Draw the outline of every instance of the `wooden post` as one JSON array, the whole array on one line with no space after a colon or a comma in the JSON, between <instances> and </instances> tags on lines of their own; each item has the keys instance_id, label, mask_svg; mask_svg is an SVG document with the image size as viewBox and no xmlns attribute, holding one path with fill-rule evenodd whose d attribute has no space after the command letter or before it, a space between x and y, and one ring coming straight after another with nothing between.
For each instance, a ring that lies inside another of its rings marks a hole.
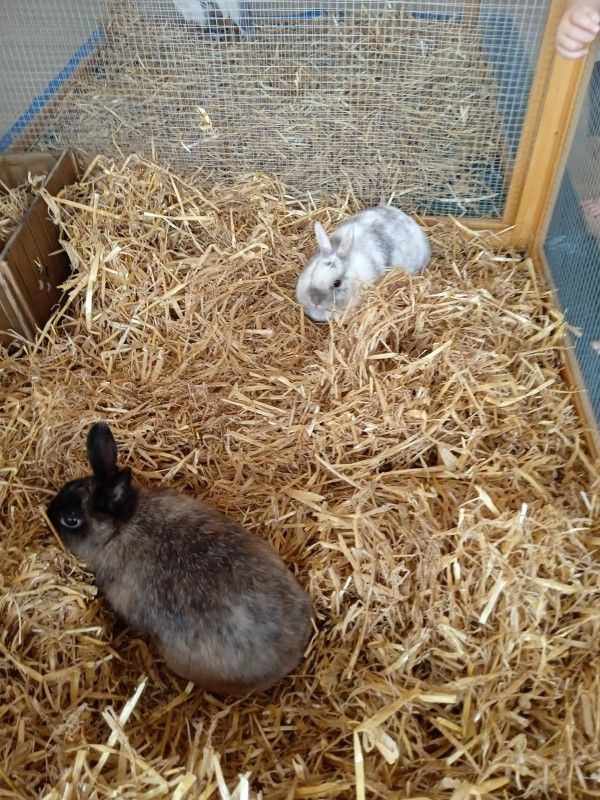
<instances>
[{"instance_id":1,"label":"wooden post","mask_svg":"<svg viewBox=\"0 0 600 800\"><path fill-rule=\"evenodd\" d=\"M550 67L554 59L554 42L557 28L565 6L565 0L552 0L550 6L529 96L526 116L521 131L519 143L504 209L503 220L506 225L510 225L514 223L521 196L525 183L527 170L532 151L534 140L539 129L538 125L548 83Z\"/></svg>"},{"instance_id":2,"label":"wooden post","mask_svg":"<svg viewBox=\"0 0 600 800\"><path fill-rule=\"evenodd\" d=\"M540 228L549 198L553 196L557 177L562 171L571 135L575 128L577 113L582 101L581 89L588 66L588 59L569 60L557 55L553 58L544 104L539 118L538 131L525 174L524 184L515 216L512 243L516 248L530 247Z\"/></svg>"},{"instance_id":3,"label":"wooden post","mask_svg":"<svg viewBox=\"0 0 600 800\"><path fill-rule=\"evenodd\" d=\"M532 233L532 248L542 250L549 226L550 220L567 165L573 140L581 115L581 111L586 95L584 89L588 86L594 64L597 57L592 53L585 61L576 97L572 107L570 123L563 142L560 156L555 165L551 186L545 196L541 200L538 221Z\"/></svg>"}]
</instances>

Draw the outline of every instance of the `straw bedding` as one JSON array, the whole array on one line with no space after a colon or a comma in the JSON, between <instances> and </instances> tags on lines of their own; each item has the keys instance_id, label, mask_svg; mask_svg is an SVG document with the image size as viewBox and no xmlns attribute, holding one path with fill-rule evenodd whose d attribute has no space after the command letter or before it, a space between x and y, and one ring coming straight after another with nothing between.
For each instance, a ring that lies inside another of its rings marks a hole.
<instances>
[{"instance_id":1,"label":"straw bedding","mask_svg":"<svg viewBox=\"0 0 600 800\"><path fill-rule=\"evenodd\" d=\"M432 798L588 798L600 790L600 592L597 470L585 453L580 425L559 371L563 324L528 260L505 251L491 234L475 234L451 220L430 228L435 258L423 276L389 275L345 321L319 327L304 320L293 300L294 277L312 248L312 221L331 225L355 208L351 197L318 207L290 198L281 183L259 174L231 186L213 184L200 174L186 179L134 157L117 167L100 159L81 183L48 200L74 264L66 306L19 356L2 354L2 497L0 786L3 797L236 798ZM148 486L168 484L209 501L270 541L310 591L316 607L316 633L299 672L270 692L229 703L184 684L169 673L147 642L115 621L80 564L61 548L43 518L43 505L62 481L87 471L83 439L90 423L101 417L111 422L126 462Z\"/></svg>"},{"instance_id":2,"label":"straw bedding","mask_svg":"<svg viewBox=\"0 0 600 800\"><path fill-rule=\"evenodd\" d=\"M8 187L0 180L0 249L10 238L18 226L34 196L37 189L41 187L45 179L46 175L32 176L29 181L14 187Z\"/></svg>"},{"instance_id":3,"label":"straw bedding","mask_svg":"<svg viewBox=\"0 0 600 800\"><path fill-rule=\"evenodd\" d=\"M31 142L35 150L74 148L83 156L147 151L153 141L156 153L183 171L200 164L217 165L215 177L220 180L259 170L273 174L295 189L335 193L343 179L363 203L378 203L389 191L401 191L405 207L427 213L491 215L502 212L507 165L496 81L481 46L482 32L453 20L417 19L400 4L384 9L379 4L348 16L328 14L313 20L256 18L248 37L225 41L172 17L150 16L136 0L119 0L110 5L105 38L53 109L46 129ZM499 42L498 53L508 45Z\"/></svg>"}]
</instances>

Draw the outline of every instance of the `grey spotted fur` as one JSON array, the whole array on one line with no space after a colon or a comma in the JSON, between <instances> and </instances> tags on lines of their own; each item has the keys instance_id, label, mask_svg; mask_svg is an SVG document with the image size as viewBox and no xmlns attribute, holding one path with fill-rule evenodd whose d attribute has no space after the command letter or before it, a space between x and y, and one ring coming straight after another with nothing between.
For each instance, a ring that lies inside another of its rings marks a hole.
<instances>
[{"instance_id":1,"label":"grey spotted fur","mask_svg":"<svg viewBox=\"0 0 600 800\"><path fill-rule=\"evenodd\" d=\"M297 282L296 299L304 308L306 315L314 321L325 321L357 302L360 286L370 284L383 276L388 269L400 268L409 273L416 273L425 268L431 258L431 248L424 230L410 217L399 209L385 206L379 206L361 212L350 218L328 235L318 221L314 224L318 248L300 274Z\"/></svg>"}]
</instances>

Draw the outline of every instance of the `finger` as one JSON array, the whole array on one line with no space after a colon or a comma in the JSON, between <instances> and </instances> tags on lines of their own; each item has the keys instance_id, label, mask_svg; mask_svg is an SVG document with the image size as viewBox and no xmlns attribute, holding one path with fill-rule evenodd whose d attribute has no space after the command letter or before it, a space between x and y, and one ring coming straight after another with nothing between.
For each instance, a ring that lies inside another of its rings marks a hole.
<instances>
[{"instance_id":1,"label":"finger","mask_svg":"<svg viewBox=\"0 0 600 800\"><path fill-rule=\"evenodd\" d=\"M590 51L588 49L572 52L574 51L568 51L557 45L556 47L557 51L563 58L571 60L575 60L585 55Z\"/></svg>"},{"instance_id":2,"label":"finger","mask_svg":"<svg viewBox=\"0 0 600 800\"><path fill-rule=\"evenodd\" d=\"M594 40L596 36L599 31L594 29L595 30L585 30L581 28L574 28L565 33L567 37L580 43L590 43Z\"/></svg>"},{"instance_id":3,"label":"finger","mask_svg":"<svg viewBox=\"0 0 600 800\"><path fill-rule=\"evenodd\" d=\"M600 200L586 200L581 203L582 210L590 216L595 218L600 216Z\"/></svg>"},{"instance_id":4,"label":"finger","mask_svg":"<svg viewBox=\"0 0 600 800\"><path fill-rule=\"evenodd\" d=\"M586 27L569 22L562 26L562 36L582 42L592 42L599 31L598 27L594 25L590 25Z\"/></svg>"},{"instance_id":5,"label":"finger","mask_svg":"<svg viewBox=\"0 0 600 800\"><path fill-rule=\"evenodd\" d=\"M564 40L556 42L556 48L560 55L569 59L575 59L581 57L589 52L589 48L583 48L577 43L573 42L570 39L566 45Z\"/></svg>"},{"instance_id":6,"label":"finger","mask_svg":"<svg viewBox=\"0 0 600 800\"><path fill-rule=\"evenodd\" d=\"M566 34L568 33L564 33L557 37L557 43L561 46L566 50L574 51L582 49L587 43L587 42L580 40L583 38L576 35Z\"/></svg>"},{"instance_id":7,"label":"finger","mask_svg":"<svg viewBox=\"0 0 600 800\"><path fill-rule=\"evenodd\" d=\"M600 24L600 13L590 8L583 9L575 9L570 16L569 21L576 26L584 30L591 32L595 35L599 32Z\"/></svg>"},{"instance_id":8,"label":"finger","mask_svg":"<svg viewBox=\"0 0 600 800\"><path fill-rule=\"evenodd\" d=\"M574 52L570 51L565 51L557 47L558 53L563 57L570 60L575 60L584 56L588 54L590 50L586 49Z\"/></svg>"}]
</instances>

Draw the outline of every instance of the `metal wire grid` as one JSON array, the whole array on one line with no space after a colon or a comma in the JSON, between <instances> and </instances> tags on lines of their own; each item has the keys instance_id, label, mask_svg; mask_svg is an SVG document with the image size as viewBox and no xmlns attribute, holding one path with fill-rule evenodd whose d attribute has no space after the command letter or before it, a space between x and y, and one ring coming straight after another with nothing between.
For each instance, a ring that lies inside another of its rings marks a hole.
<instances>
[{"instance_id":1,"label":"metal wire grid","mask_svg":"<svg viewBox=\"0 0 600 800\"><path fill-rule=\"evenodd\" d=\"M394 194L409 210L497 217L502 212L548 8L548 0L517 0L505 2L416 2L264 0L232 2L238 27L223 23L214 5L198 0L197 9L213 6L204 23L184 18L170 0L56 0L42 4L32 0L10 1L7 22L0 31L0 50L7 54L1 106L11 109L13 127L3 141L4 146L58 150L70 145L85 155L154 150L178 169L210 168L217 178L232 178L241 173L264 171L278 175L294 189L315 194L337 193L350 187L363 203L377 202Z\"/></svg>"},{"instance_id":2,"label":"metal wire grid","mask_svg":"<svg viewBox=\"0 0 600 800\"><path fill-rule=\"evenodd\" d=\"M97 24L97 17L105 0L86 0L82 2L52 0L48 2L35 2L31 0L2 0L0 11L0 141L5 146L0 146L0 150L8 148L15 138L9 136L12 127L25 115L24 125L31 123L34 115L53 92L53 81L60 80L61 73L80 47L87 42ZM27 113L37 97L39 103Z\"/></svg>"},{"instance_id":3,"label":"metal wire grid","mask_svg":"<svg viewBox=\"0 0 600 800\"><path fill-rule=\"evenodd\" d=\"M575 352L597 421L600 426L600 59L594 67L583 108L572 144L565 172L553 212L544 248L560 303L568 321L581 334L571 336Z\"/></svg>"}]
</instances>

